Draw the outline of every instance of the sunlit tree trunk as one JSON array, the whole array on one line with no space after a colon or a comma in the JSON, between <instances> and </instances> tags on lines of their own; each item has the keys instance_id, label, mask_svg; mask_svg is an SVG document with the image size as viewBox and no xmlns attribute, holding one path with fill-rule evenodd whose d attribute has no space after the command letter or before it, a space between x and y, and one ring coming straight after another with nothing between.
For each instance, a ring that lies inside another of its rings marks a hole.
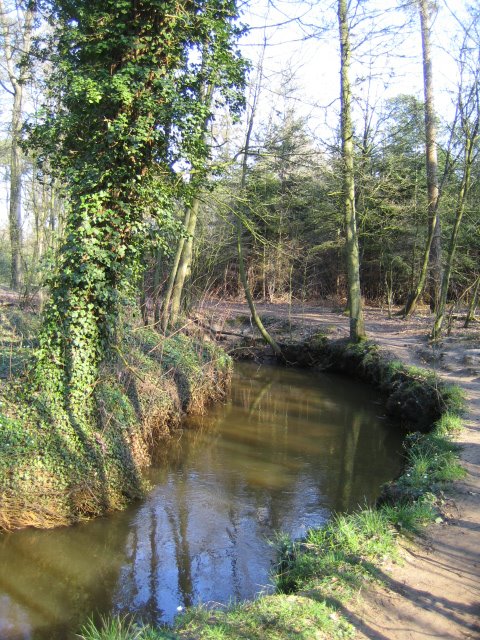
<instances>
[{"instance_id":1,"label":"sunlit tree trunk","mask_svg":"<svg viewBox=\"0 0 480 640\"><path fill-rule=\"evenodd\" d=\"M183 234L179 239L172 267L170 273L162 305L162 309L160 317L161 330L166 331L171 319L170 306L175 283L176 278L185 243L185 237ZM184 227L186 231L189 225L190 215L190 208L187 208L184 220Z\"/></svg>"},{"instance_id":2,"label":"sunlit tree trunk","mask_svg":"<svg viewBox=\"0 0 480 640\"><path fill-rule=\"evenodd\" d=\"M186 280L190 273L193 251L193 245L200 204L199 196L195 196L191 205L189 212L189 220L186 228L187 234L187 238L183 245L183 249L177 271L171 299L170 321L173 325L177 322L180 310L182 296Z\"/></svg>"},{"instance_id":3,"label":"sunlit tree trunk","mask_svg":"<svg viewBox=\"0 0 480 640\"><path fill-rule=\"evenodd\" d=\"M23 15L23 24L10 23L4 1L0 0L0 21L4 58L10 84L13 100L11 120L10 175L9 221L9 230L11 249L11 287L17 291L20 287L22 276L21 250L22 246L22 199L21 201L23 164L20 144L21 140L22 121L23 91L27 76L26 59L31 49L33 22L36 4L33 0L28 3ZM13 29L22 29L17 44L12 39Z\"/></svg>"},{"instance_id":4,"label":"sunlit tree trunk","mask_svg":"<svg viewBox=\"0 0 480 640\"><path fill-rule=\"evenodd\" d=\"M157 248L155 255L154 280L153 284L154 306L154 322L155 326L159 325L161 318L161 307L160 303L161 283L160 284L162 265L162 252L160 248Z\"/></svg>"},{"instance_id":5,"label":"sunlit tree trunk","mask_svg":"<svg viewBox=\"0 0 480 640\"><path fill-rule=\"evenodd\" d=\"M348 284L348 305L350 316L350 337L354 342L365 338L365 329L360 286L358 238L355 205L354 159L353 138L353 129L351 113L352 96L349 76L351 59L350 38L348 19L348 7L347 0L338 0L338 15L340 38L341 72L341 126L343 177L343 203L345 219L346 237L346 253Z\"/></svg>"},{"instance_id":6,"label":"sunlit tree trunk","mask_svg":"<svg viewBox=\"0 0 480 640\"><path fill-rule=\"evenodd\" d=\"M431 271L431 296L433 309L437 307L441 280L441 232L438 208L439 195L437 149L432 66L430 34L431 11L429 0L418 0L421 26L425 111L425 131L428 213L428 232L417 285L410 295L405 308L405 316L411 315L415 310L419 300L423 293L426 285L429 267Z\"/></svg>"}]
</instances>

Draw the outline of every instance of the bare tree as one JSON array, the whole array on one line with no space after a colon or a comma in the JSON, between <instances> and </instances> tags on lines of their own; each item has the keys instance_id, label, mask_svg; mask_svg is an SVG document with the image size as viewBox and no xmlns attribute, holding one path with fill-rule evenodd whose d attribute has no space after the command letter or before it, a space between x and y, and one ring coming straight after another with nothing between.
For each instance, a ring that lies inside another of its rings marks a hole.
<instances>
[{"instance_id":1,"label":"bare tree","mask_svg":"<svg viewBox=\"0 0 480 640\"><path fill-rule=\"evenodd\" d=\"M405 316L412 315L425 289L429 267L431 271L431 295L433 308L437 308L441 279L441 236L440 219L438 210L439 198L437 148L436 133L436 121L434 101L433 68L431 50L431 25L435 7L429 0L417 0L421 27L425 114L425 135L428 211L428 232L419 277L415 289L411 292L404 311Z\"/></svg>"},{"instance_id":2,"label":"bare tree","mask_svg":"<svg viewBox=\"0 0 480 640\"><path fill-rule=\"evenodd\" d=\"M3 57L8 79L9 87L2 83L3 87L12 97L11 132L9 226L12 257L11 270L11 286L18 291L22 276L21 251L22 243L22 205L21 198L23 165L21 147L22 114L24 97L24 89L28 76L27 58L31 49L36 4L35 0L30 0L25 3L17 0L15 6L9 11L3 0L0 0L0 25L2 41Z\"/></svg>"},{"instance_id":3,"label":"bare tree","mask_svg":"<svg viewBox=\"0 0 480 640\"><path fill-rule=\"evenodd\" d=\"M347 0L338 0L338 18L340 41L340 50L341 64L340 68L341 82L341 132L343 175L343 200L346 234L346 253L348 284L348 305L350 316L350 338L355 341L365 338L365 331L360 284L360 270L355 198L353 126L352 121L352 96L350 80L351 50L348 5Z\"/></svg>"}]
</instances>

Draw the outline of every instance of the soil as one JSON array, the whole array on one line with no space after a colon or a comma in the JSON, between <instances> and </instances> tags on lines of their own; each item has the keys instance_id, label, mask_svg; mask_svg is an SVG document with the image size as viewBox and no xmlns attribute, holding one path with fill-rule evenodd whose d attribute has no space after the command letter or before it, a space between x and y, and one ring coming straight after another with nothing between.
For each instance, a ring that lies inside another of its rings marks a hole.
<instances>
[{"instance_id":1,"label":"soil","mask_svg":"<svg viewBox=\"0 0 480 640\"><path fill-rule=\"evenodd\" d=\"M389 318L385 310L366 308L366 326L368 337L387 349L407 364L436 369L443 379L461 386L466 392L468 409L465 419L465 428L457 438L462 447L462 461L468 473L464 481L455 482L446 490L443 521L428 528L420 540L402 543L401 562L382 569L382 583L368 586L345 613L357 629L357 638L389 640L480 638L480 334L478 322L468 329L463 328L461 319L453 323L450 335L434 347L427 341L433 318L425 311L408 320L397 317ZM259 304L258 309L263 318L296 324L295 332L317 328L337 337L348 336L348 318L339 310L311 305ZM217 303L210 301L201 310L203 321L221 331L227 320L248 315L248 308L242 303Z\"/></svg>"}]
</instances>

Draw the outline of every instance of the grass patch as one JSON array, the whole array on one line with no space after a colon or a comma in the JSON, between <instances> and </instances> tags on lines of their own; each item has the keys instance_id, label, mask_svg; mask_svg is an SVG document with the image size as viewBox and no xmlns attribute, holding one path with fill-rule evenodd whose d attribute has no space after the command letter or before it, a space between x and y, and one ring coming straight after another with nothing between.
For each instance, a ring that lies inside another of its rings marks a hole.
<instances>
[{"instance_id":1,"label":"grass patch","mask_svg":"<svg viewBox=\"0 0 480 640\"><path fill-rule=\"evenodd\" d=\"M336 608L320 600L315 593L295 596L283 595L267 596L254 601L213 611L203 607L194 607L178 620L174 629L155 629L151 627L125 627L123 620L104 621L99 629L90 624L81 632L83 640L291 640L345 639L354 637L354 628L340 616Z\"/></svg>"}]
</instances>

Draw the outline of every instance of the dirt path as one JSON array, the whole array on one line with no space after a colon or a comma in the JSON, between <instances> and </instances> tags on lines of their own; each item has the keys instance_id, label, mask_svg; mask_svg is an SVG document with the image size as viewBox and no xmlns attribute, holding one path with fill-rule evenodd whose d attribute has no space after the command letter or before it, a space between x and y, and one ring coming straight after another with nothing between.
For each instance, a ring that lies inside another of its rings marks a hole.
<instances>
[{"instance_id":1,"label":"dirt path","mask_svg":"<svg viewBox=\"0 0 480 640\"><path fill-rule=\"evenodd\" d=\"M429 346L426 336L431 325L431 318L425 316L406 321L396 318L390 319L381 311L367 308L366 325L369 338L385 347L406 363L435 368L443 378L464 388L468 399L468 411L465 421L465 429L457 440L463 445L462 460L468 472L465 481L455 483L445 496L447 516L442 524L430 527L421 543L402 550L403 562L384 569L384 585L365 590L347 614L358 629L358 638L398 640L480 638L480 364L480 331L478 327L466 330L459 327L435 349ZM259 305L260 314L291 320L307 327L329 328L331 333L339 337L348 335L348 320L342 313L314 306ZM211 302L204 307L211 320L221 324L228 318L249 312L244 304L215 304Z\"/></svg>"}]
</instances>

